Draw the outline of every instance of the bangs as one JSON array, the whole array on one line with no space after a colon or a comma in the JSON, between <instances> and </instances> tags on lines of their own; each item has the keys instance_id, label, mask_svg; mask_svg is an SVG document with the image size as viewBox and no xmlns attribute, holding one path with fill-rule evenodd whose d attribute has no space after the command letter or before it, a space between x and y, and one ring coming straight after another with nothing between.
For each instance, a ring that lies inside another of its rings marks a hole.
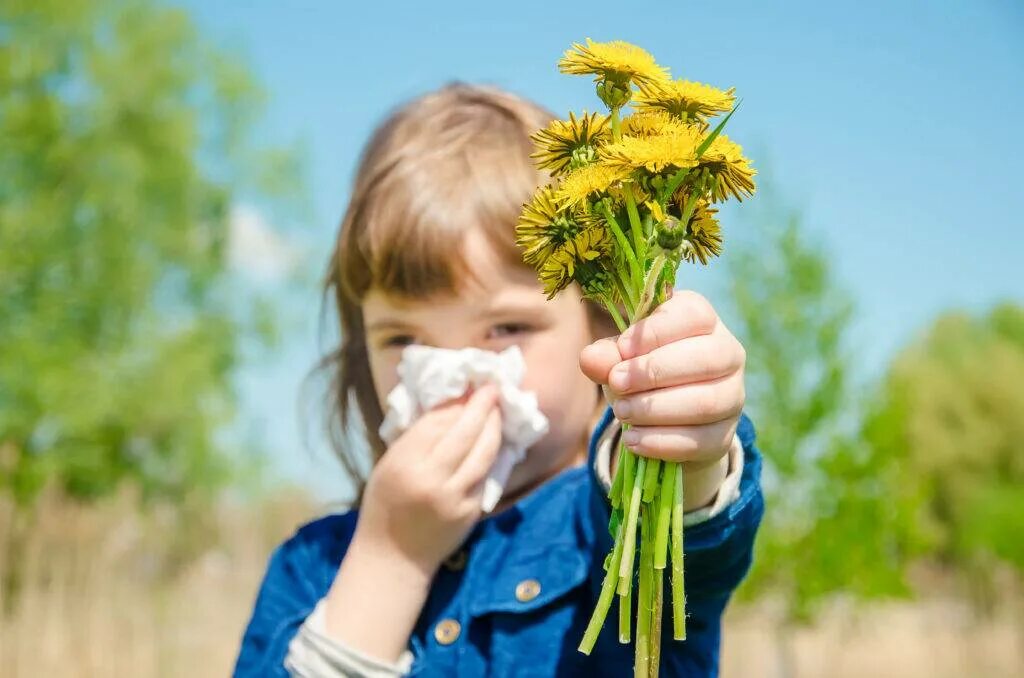
<instances>
[{"instance_id":1,"label":"bangs","mask_svg":"<svg viewBox=\"0 0 1024 678\"><path fill-rule=\"evenodd\" d=\"M532 126L490 107L486 110L467 110L463 116L451 116L434 130L419 130L421 144L405 145L363 183L361 193L352 204L342 232L337 274L349 299L362 300L370 289L405 298L424 299L440 293L454 292L472 276L463 256L463 245L470 230L479 229L502 262L525 267L520 249L515 245L515 227L523 205L550 175L535 168L530 158ZM545 124L543 117L537 115L536 126Z\"/></svg>"}]
</instances>

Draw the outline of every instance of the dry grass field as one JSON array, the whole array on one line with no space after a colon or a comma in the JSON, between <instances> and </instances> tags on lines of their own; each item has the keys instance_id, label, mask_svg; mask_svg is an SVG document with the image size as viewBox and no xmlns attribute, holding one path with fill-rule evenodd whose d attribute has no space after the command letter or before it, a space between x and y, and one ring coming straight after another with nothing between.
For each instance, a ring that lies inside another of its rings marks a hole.
<instances>
[{"instance_id":1,"label":"dry grass field","mask_svg":"<svg viewBox=\"0 0 1024 678\"><path fill-rule=\"evenodd\" d=\"M85 509L49 492L31 517L0 498L0 582L14 582L0 592L0 677L35 678L40 676L179 677L201 678L228 675L269 551L299 523L317 514L318 509L300 494L284 494L253 507L224 503L211 513L194 507L139 512L137 497L128 492ZM722 675L783 678L781 657L788 657L792 676L937 678L959 676L1021 676L1023 632L1006 611L986 620L978 620L966 605L955 600L932 600L923 602L879 605L856 609L833 605L816 626L794 631L788 645L780 645L773 616L767 608L733 608L727 613ZM788 655L777 650L782 646L792 649Z\"/></svg>"}]
</instances>

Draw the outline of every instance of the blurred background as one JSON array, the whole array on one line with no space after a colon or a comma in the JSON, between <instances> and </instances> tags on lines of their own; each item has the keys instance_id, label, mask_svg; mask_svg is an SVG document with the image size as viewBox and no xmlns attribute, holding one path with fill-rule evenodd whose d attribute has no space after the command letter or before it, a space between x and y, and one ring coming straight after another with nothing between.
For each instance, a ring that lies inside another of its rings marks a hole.
<instances>
[{"instance_id":1,"label":"blurred background","mask_svg":"<svg viewBox=\"0 0 1024 678\"><path fill-rule=\"evenodd\" d=\"M724 212L725 255L706 269L683 268L678 283L706 294L748 349L748 411L758 428L768 506L752 573L727 613L722 665L725 676L1012 676L1024 665L1024 180L1024 5L1015 0L965 2L759 3L504 3L158 2L154 0L5 0L0 6L0 675L217 676L230 672L268 554L301 523L345 505L351 489L322 432L324 383L310 369L338 339L318 289L361 145L384 114L407 99L454 80L492 83L537 100L559 114L599 106L588 80L559 75L555 62L572 41L624 39L643 46L679 76L737 89L743 101L729 128L759 169L759 195Z\"/></svg>"}]
</instances>

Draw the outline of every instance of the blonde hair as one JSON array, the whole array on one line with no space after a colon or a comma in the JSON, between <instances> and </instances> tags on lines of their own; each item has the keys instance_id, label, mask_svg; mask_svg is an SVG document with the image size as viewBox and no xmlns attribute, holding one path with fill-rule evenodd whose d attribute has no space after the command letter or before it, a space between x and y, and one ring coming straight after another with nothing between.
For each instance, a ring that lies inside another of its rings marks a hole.
<instances>
[{"instance_id":1,"label":"blonde hair","mask_svg":"<svg viewBox=\"0 0 1024 678\"><path fill-rule=\"evenodd\" d=\"M366 483L350 444L345 441L359 413L374 465L387 449L377 432L384 415L375 393L366 346L362 301L371 289L406 298L421 299L440 293L455 292L467 269L458 244L466 230L479 227L501 259L524 266L514 239L514 227L524 202L550 176L536 169L529 156L533 147L529 135L555 117L543 107L495 87L454 83L405 103L386 118L373 133L363 151L326 276L323 295L334 299L340 326L340 345L321 360L320 367L329 371L328 434L332 447L355 486L357 504ZM603 308L587 303L591 320L606 329L610 324Z\"/></svg>"}]
</instances>

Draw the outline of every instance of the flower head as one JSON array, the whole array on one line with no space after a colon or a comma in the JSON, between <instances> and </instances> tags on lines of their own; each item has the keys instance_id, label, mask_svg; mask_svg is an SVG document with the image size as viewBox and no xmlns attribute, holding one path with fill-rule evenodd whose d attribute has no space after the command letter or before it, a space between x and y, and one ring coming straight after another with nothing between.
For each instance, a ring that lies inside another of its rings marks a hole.
<instances>
[{"instance_id":1,"label":"flower head","mask_svg":"<svg viewBox=\"0 0 1024 678\"><path fill-rule=\"evenodd\" d=\"M537 149L531 156L536 162L539 169L550 169L553 174L560 174L566 170L578 167L591 162L595 159L597 148L611 138L610 130L607 125L608 116L598 113L584 114L578 118L570 112L568 121L562 120L554 120L545 128L531 135L531 139L535 142Z\"/></svg>"},{"instance_id":2,"label":"flower head","mask_svg":"<svg viewBox=\"0 0 1024 678\"><path fill-rule=\"evenodd\" d=\"M529 202L524 205L516 227L516 244L523 249L523 258L525 263L535 266L539 265L553 250L572 234L573 224L559 214L554 198L554 193L549 185L538 190Z\"/></svg>"},{"instance_id":3,"label":"flower head","mask_svg":"<svg viewBox=\"0 0 1024 678\"><path fill-rule=\"evenodd\" d=\"M701 264L706 265L710 259L721 254L723 242L720 225L716 217L717 210L703 204L698 206L690 220L682 249L682 256L691 263L699 260Z\"/></svg>"},{"instance_id":4,"label":"flower head","mask_svg":"<svg viewBox=\"0 0 1024 678\"><path fill-rule=\"evenodd\" d=\"M605 228L596 225L592 225L580 231L553 251L543 262L539 268L539 278L549 299L568 286L574 280L582 278L581 283L585 289L594 287L600 277L600 267L596 266L599 260L611 251L611 237Z\"/></svg>"},{"instance_id":5,"label":"flower head","mask_svg":"<svg viewBox=\"0 0 1024 678\"><path fill-rule=\"evenodd\" d=\"M598 43L587 38L586 45L574 43L572 49L566 51L558 65L560 71L569 74L583 75L594 74L598 85L598 94L609 108L616 109L628 102L632 94L630 84L651 83L668 80L669 76L668 69L658 65L651 54L636 46L622 41Z\"/></svg>"},{"instance_id":6,"label":"flower head","mask_svg":"<svg viewBox=\"0 0 1024 678\"><path fill-rule=\"evenodd\" d=\"M695 120L703 124L708 118L730 110L735 102L734 89L723 90L701 83L682 80L638 82L641 92L633 97L638 110L662 110L685 120Z\"/></svg>"},{"instance_id":7,"label":"flower head","mask_svg":"<svg viewBox=\"0 0 1024 678\"><path fill-rule=\"evenodd\" d=\"M629 177L630 173L628 167L618 166L612 166L596 163L578 168L565 175L555 194L555 199L560 208L565 209L581 204L596 193L609 191L622 181Z\"/></svg>"},{"instance_id":8,"label":"flower head","mask_svg":"<svg viewBox=\"0 0 1024 678\"><path fill-rule=\"evenodd\" d=\"M622 119L621 130L623 135L638 137L645 137L653 135L679 132L687 128L687 124L663 110L657 109L646 109L634 113Z\"/></svg>"},{"instance_id":9,"label":"flower head","mask_svg":"<svg viewBox=\"0 0 1024 678\"><path fill-rule=\"evenodd\" d=\"M720 134L702 154L698 166L714 179L711 197L714 202L722 202L731 196L740 201L745 197L751 197L756 189L753 178L757 172L751 167L749 159L743 155L741 146L732 141L726 135Z\"/></svg>"},{"instance_id":10,"label":"flower head","mask_svg":"<svg viewBox=\"0 0 1024 678\"><path fill-rule=\"evenodd\" d=\"M619 142L609 144L602 149L602 162L608 166L632 169L643 168L654 173L659 173L671 167L680 168L697 166L696 150L702 139L694 128L684 126L666 133L643 137L623 136Z\"/></svg>"}]
</instances>

